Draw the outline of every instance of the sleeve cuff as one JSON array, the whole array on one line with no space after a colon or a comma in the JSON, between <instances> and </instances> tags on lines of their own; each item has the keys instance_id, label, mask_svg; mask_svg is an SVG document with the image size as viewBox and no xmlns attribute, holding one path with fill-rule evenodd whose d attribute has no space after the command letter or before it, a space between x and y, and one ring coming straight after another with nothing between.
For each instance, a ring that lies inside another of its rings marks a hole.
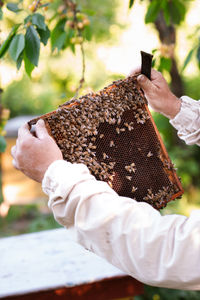
<instances>
[{"instance_id":1,"label":"sleeve cuff","mask_svg":"<svg viewBox=\"0 0 200 300\"><path fill-rule=\"evenodd\" d=\"M186 128L191 125L191 122L197 117L198 113L198 109L200 108L200 104L198 101L194 100L189 97L185 96L182 96L181 99L181 108L179 112L174 118L170 120L170 123L177 129L179 128L177 127L183 126L183 122L184 123L184 127Z\"/></svg>"}]
</instances>

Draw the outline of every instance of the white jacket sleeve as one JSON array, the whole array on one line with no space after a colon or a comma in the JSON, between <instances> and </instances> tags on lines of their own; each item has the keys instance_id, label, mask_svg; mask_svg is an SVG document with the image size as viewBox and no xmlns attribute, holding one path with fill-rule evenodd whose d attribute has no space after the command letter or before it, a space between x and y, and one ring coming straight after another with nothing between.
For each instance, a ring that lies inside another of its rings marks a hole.
<instances>
[{"instance_id":1,"label":"white jacket sleeve","mask_svg":"<svg viewBox=\"0 0 200 300\"><path fill-rule=\"evenodd\" d=\"M174 119L170 120L170 122L178 131L178 136L183 140L189 145L198 144L196 145L200 146L200 101L196 101L186 96L182 96L184 97L181 97L181 108L180 112L176 115Z\"/></svg>"},{"instance_id":2,"label":"white jacket sleeve","mask_svg":"<svg viewBox=\"0 0 200 300\"><path fill-rule=\"evenodd\" d=\"M200 290L200 210L194 211L189 218L179 215L173 215L163 216L149 205L145 203L139 203L129 198L121 197L116 194L106 183L98 181L90 174L86 166L79 164L72 164L65 161L55 161L48 169L45 174L43 181L43 189L49 196L49 205L52 210L57 221L66 227L74 226L78 236L78 241L86 248L101 256L114 265L135 278L147 284L161 287L196 290Z\"/></svg>"}]
</instances>

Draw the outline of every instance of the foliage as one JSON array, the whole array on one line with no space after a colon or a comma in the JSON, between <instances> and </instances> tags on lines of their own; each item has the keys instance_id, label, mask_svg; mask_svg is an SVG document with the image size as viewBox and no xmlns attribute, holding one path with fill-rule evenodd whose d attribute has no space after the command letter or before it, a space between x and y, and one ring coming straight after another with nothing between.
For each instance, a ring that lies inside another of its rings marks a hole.
<instances>
[{"instance_id":1,"label":"foliage","mask_svg":"<svg viewBox=\"0 0 200 300\"><path fill-rule=\"evenodd\" d=\"M1 95L2 91L0 88L0 154L5 151L6 147L6 142L4 137L6 132L5 133L4 127L7 122L8 119L10 114L10 111L2 106L1 101Z\"/></svg>"},{"instance_id":2,"label":"foliage","mask_svg":"<svg viewBox=\"0 0 200 300\"><path fill-rule=\"evenodd\" d=\"M186 57L181 71L183 72L187 66L191 61L194 56L195 56L195 58L199 68L200 70L200 26L198 26L195 31L193 35L191 37L194 35L194 36L198 36L198 38L193 44L192 49L191 49Z\"/></svg>"},{"instance_id":3,"label":"foliage","mask_svg":"<svg viewBox=\"0 0 200 300\"><path fill-rule=\"evenodd\" d=\"M172 59L174 56L174 50L175 38L172 34L172 28L174 27L180 26L185 19L187 13L190 5L190 2L195 1L175 0L159 0L161 1L153 0L137 0L146 3L146 12L144 20L146 24L156 24L156 22L160 22L162 17L165 23L166 27L171 33L172 37L172 41L166 40L164 43L161 39L162 44L161 47L152 51L154 55L153 66L157 68L160 72L164 71L170 72L172 65ZM190 50L185 59L182 66L182 73L186 67L189 63L194 55L196 56L196 61L200 70L200 34L199 36L200 29L199 25L191 36L195 37L195 42L193 46ZM129 4L129 8L132 8L135 1L130 0Z\"/></svg>"},{"instance_id":4,"label":"foliage","mask_svg":"<svg viewBox=\"0 0 200 300\"><path fill-rule=\"evenodd\" d=\"M96 13L96 5L101 1L80 1L74 2L70 0L64 0L52 1L44 3L43 2L34 0L27 8L25 1L20 1L7 3L5 11L8 10L17 15L20 21L18 24L14 24L7 38L2 44L0 48L0 58L4 57L8 52L13 61L15 61L17 69L20 69L23 61L24 63L26 72L30 77L34 68L38 66L40 54L41 44L46 46L50 38L52 53L67 49L75 53L76 49L76 45L80 45L83 52L83 45L85 41L91 41L92 37L101 38L107 34L108 24L112 22L115 14L111 9L106 9L102 5L94 21L94 16ZM101 21L96 19L101 16L102 17ZM3 12L1 8L1 17Z\"/></svg>"},{"instance_id":5,"label":"foliage","mask_svg":"<svg viewBox=\"0 0 200 300\"><path fill-rule=\"evenodd\" d=\"M147 286L145 286L144 293L144 295L134 297L135 300L167 300L171 299L176 300L198 300L200 296L200 292L198 291L188 291L171 289L163 288L159 288Z\"/></svg>"},{"instance_id":6,"label":"foliage","mask_svg":"<svg viewBox=\"0 0 200 300\"><path fill-rule=\"evenodd\" d=\"M22 81L13 81L10 85L5 91L2 98L2 101L5 106L10 109L10 114L11 118L21 115L39 115L53 110L57 107L59 103L55 100L57 97L56 92L51 88L51 84L47 85L49 81L45 82L44 79L40 84L46 87L39 93L34 94L34 89L37 88L36 86L31 84L27 77L23 77ZM32 90L33 86L35 88Z\"/></svg>"},{"instance_id":7,"label":"foliage","mask_svg":"<svg viewBox=\"0 0 200 300\"><path fill-rule=\"evenodd\" d=\"M60 227L60 225L56 222L51 213L42 213L39 206L35 204L31 204L27 205L15 205L10 208L8 214L5 218L1 218L0 221L0 237L10 236L11 235L18 235L18 234L34 232L38 231L51 229Z\"/></svg>"}]
</instances>

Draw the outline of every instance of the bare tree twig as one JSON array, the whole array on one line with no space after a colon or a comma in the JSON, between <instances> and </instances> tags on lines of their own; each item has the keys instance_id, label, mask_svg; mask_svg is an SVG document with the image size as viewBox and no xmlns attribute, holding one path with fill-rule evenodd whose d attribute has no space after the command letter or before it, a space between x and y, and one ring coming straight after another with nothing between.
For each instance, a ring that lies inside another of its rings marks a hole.
<instances>
[{"instance_id":1,"label":"bare tree twig","mask_svg":"<svg viewBox=\"0 0 200 300\"><path fill-rule=\"evenodd\" d=\"M85 71L86 67L85 60L85 53L83 43L83 41L80 45L81 49L82 61L82 74L81 79L80 79L78 88L76 90L75 97L77 97L79 93L79 92L83 85L85 81Z\"/></svg>"}]
</instances>

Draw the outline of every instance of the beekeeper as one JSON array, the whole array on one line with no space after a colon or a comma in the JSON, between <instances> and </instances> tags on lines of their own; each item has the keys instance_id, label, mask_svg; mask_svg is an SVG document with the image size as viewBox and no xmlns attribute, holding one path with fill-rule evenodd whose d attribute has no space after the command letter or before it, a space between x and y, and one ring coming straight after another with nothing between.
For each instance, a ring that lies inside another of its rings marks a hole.
<instances>
[{"instance_id":1,"label":"beekeeper","mask_svg":"<svg viewBox=\"0 0 200 300\"><path fill-rule=\"evenodd\" d=\"M72 164L63 160L62 153L54 141L48 134L43 120L39 120L36 125L36 138L31 134L27 124L20 128L16 145L12 149L13 163L15 167L31 178L42 183L43 190L49 197L49 205L57 221L67 228L74 226L77 233L77 239L84 247L104 258L109 262L140 281L150 285L169 288L196 290L200 290L200 210L193 211L189 217L178 215L171 215L161 216L159 212L146 203L137 202L132 199L118 196L116 192L111 189L107 183L98 181L91 175L87 167L82 164ZM138 76L138 81L141 86L150 105L154 110L161 113L170 119L170 123L177 129L179 137L189 145L194 144L200 145L200 103L184 95L180 100L171 92L164 78L159 72L152 70L151 81L143 75Z\"/></svg>"}]
</instances>

